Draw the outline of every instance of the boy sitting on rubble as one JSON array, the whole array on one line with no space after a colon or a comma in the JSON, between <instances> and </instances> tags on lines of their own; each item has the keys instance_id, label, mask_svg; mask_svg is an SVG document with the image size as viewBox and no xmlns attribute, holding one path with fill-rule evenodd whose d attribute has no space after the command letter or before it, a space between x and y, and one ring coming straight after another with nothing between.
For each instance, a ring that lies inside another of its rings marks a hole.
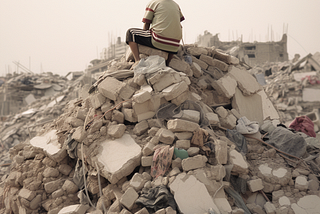
<instances>
[{"instance_id":1,"label":"boy sitting on rubble","mask_svg":"<svg viewBox=\"0 0 320 214\"><path fill-rule=\"evenodd\" d=\"M133 54L136 63L140 60L138 45L139 44L158 49L168 52L168 58L166 61L166 65L168 66L173 56L173 54L177 53L180 45L180 41L182 38L182 27L180 22L184 20L184 17L181 12L180 8L178 4L172 0L152 0L147 6L142 22L144 22L143 29L135 28L131 28L127 31L126 38L126 42L129 46Z\"/></svg>"}]
</instances>

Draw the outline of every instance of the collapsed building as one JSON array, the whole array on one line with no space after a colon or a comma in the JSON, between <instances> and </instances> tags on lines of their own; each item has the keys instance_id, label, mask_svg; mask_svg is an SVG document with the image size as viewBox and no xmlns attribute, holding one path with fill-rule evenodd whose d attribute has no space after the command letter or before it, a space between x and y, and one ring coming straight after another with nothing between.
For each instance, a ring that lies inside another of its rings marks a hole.
<instances>
[{"instance_id":1,"label":"collapsed building","mask_svg":"<svg viewBox=\"0 0 320 214\"><path fill-rule=\"evenodd\" d=\"M218 34L213 35L205 30L204 35L199 35L197 43L199 46L206 47L215 47L233 55L238 57L240 60L253 67L256 65L262 64L266 62L284 62L289 60L288 56L287 47L287 35L283 34L280 41L258 42L256 41L252 43L248 42L243 42L242 38L235 41L231 41L225 42L219 40Z\"/></svg>"},{"instance_id":2,"label":"collapsed building","mask_svg":"<svg viewBox=\"0 0 320 214\"><path fill-rule=\"evenodd\" d=\"M79 90L79 97L63 100L63 108L57 107L62 111L57 118L37 128L37 136L30 136L26 141L17 143L8 151L11 159L10 172L3 175L0 187L2 213L47 213L51 214L80 213L159 213L218 213L248 214L253 213L316 213L320 210L319 173L319 131L314 130L315 137L304 131L288 128L282 124L283 120L279 111L272 103L265 89L243 65L239 64L239 59L215 48L202 48L187 44L170 62L169 67L165 66L166 52L139 46L142 59L138 65L132 62L133 57L129 50L123 58L102 66L109 68L97 80L94 84L80 84L78 80L69 91ZM0 137L2 141L17 139L22 131L20 126ZM18 117L15 122L26 120ZM312 121L309 126L315 127Z\"/></svg>"}]
</instances>

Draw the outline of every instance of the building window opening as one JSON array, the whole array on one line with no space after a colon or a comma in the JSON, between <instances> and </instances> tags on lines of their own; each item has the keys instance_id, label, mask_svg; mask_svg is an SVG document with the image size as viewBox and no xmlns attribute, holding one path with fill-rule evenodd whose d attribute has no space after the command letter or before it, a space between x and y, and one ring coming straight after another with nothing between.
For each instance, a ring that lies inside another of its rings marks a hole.
<instances>
[{"instance_id":1,"label":"building window opening","mask_svg":"<svg viewBox=\"0 0 320 214\"><path fill-rule=\"evenodd\" d=\"M248 54L248 58L255 58L255 54Z\"/></svg>"},{"instance_id":2,"label":"building window opening","mask_svg":"<svg viewBox=\"0 0 320 214\"><path fill-rule=\"evenodd\" d=\"M256 50L256 46L248 46L244 47L245 49L246 50Z\"/></svg>"},{"instance_id":3,"label":"building window opening","mask_svg":"<svg viewBox=\"0 0 320 214\"><path fill-rule=\"evenodd\" d=\"M279 54L280 57L283 57L283 54Z\"/></svg>"}]
</instances>

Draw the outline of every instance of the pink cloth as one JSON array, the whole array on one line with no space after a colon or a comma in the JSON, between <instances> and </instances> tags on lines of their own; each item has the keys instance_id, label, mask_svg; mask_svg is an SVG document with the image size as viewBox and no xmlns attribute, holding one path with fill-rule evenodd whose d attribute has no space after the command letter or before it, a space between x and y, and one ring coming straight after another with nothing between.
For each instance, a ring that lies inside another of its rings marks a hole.
<instances>
[{"instance_id":1,"label":"pink cloth","mask_svg":"<svg viewBox=\"0 0 320 214\"><path fill-rule=\"evenodd\" d=\"M155 178L160 177L158 176L163 176L169 168L171 164L172 156L173 158L174 147L170 147L169 145L161 146L160 145L156 148L154 148L155 150L153 157L153 160L151 168L151 176Z\"/></svg>"},{"instance_id":2,"label":"pink cloth","mask_svg":"<svg viewBox=\"0 0 320 214\"><path fill-rule=\"evenodd\" d=\"M298 116L300 117L296 117L295 120L290 123L289 128L291 128L297 131L303 132L304 133L311 137L316 137L316 134L314 130L314 124L310 118L306 116Z\"/></svg>"}]
</instances>

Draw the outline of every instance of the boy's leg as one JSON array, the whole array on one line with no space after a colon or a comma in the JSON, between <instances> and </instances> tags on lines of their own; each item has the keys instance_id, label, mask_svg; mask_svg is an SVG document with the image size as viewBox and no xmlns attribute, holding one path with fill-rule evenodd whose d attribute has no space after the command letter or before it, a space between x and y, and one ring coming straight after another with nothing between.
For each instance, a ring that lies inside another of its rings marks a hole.
<instances>
[{"instance_id":1,"label":"boy's leg","mask_svg":"<svg viewBox=\"0 0 320 214\"><path fill-rule=\"evenodd\" d=\"M131 28L127 31L126 38L126 42L129 46L134 56L136 62L140 60L138 44L139 44L154 48L151 42L151 38L152 36L150 32L151 31L135 28Z\"/></svg>"},{"instance_id":2,"label":"boy's leg","mask_svg":"<svg viewBox=\"0 0 320 214\"><path fill-rule=\"evenodd\" d=\"M168 57L166 61L166 66L169 66L169 64L174 55L173 53L168 53Z\"/></svg>"},{"instance_id":3,"label":"boy's leg","mask_svg":"<svg viewBox=\"0 0 320 214\"><path fill-rule=\"evenodd\" d=\"M138 44L134 42L128 42L129 44L129 46L133 54L135 61L136 62L138 62L140 59L139 53Z\"/></svg>"}]
</instances>

